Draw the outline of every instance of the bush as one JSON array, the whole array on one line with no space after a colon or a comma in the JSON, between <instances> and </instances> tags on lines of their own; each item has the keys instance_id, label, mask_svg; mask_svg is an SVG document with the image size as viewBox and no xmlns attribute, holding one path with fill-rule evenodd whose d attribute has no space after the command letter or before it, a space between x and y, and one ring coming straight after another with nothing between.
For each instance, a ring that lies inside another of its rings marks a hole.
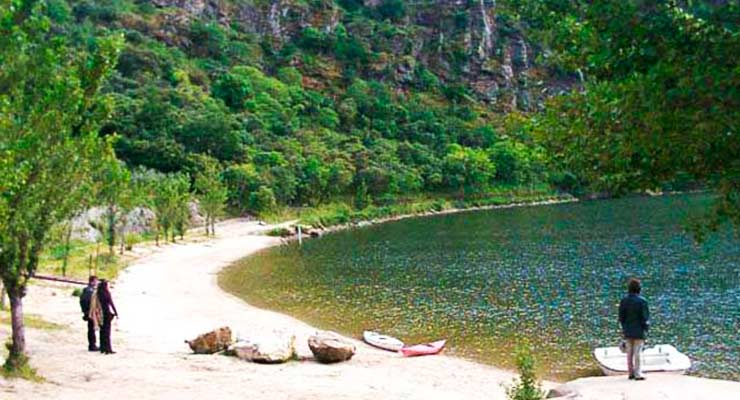
<instances>
[{"instance_id":1,"label":"bush","mask_svg":"<svg viewBox=\"0 0 740 400\"><path fill-rule=\"evenodd\" d=\"M514 380L513 385L506 388L507 398L510 400L540 400L544 399L545 394L535 376L535 360L529 349L525 347L519 347L516 351L516 364L520 374L519 378Z\"/></svg>"},{"instance_id":2,"label":"bush","mask_svg":"<svg viewBox=\"0 0 740 400\"><path fill-rule=\"evenodd\" d=\"M275 210L277 204L274 193L269 187L265 186L261 186L257 191L251 193L249 197L249 202L250 210L255 212L259 214L263 214Z\"/></svg>"},{"instance_id":3,"label":"bush","mask_svg":"<svg viewBox=\"0 0 740 400\"><path fill-rule=\"evenodd\" d=\"M402 18L406 15L406 9L403 0L384 0L381 4L377 6L377 11L381 19L388 19L394 21L400 20Z\"/></svg>"},{"instance_id":4,"label":"bush","mask_svg":"<svg viewBox=\"0 0 740 400\"><path fill-rule=\"evenodd\" d=\"M266 232L267 237L268 236L275 237L281 237L283 238L292 236L294 232L290 229L285 227L277 227L279 228L274 228Z\"/></svg>"},{"instance_id":5,"label":"bush","mask_svg":"<svg viewBox=\"0 0 740 400\"><path fill-rule=\"evenodd\" d=\"M125 235L125 249L129 251L133 250L133 246L137 244L142 242L144 240L142 236L138 234L132 233Z\"/></svg>"},{"instance_id":6,"label":"bush","mask_svg":"<svg viewBox=\"0 0 740 400\"><path fill-rule=\"evenodd\" d=\"M75 288L74 290L73 288L72 295L74 297L80 297L82 293L82 289L80 288Z\"/></svg>"}]
</instances>

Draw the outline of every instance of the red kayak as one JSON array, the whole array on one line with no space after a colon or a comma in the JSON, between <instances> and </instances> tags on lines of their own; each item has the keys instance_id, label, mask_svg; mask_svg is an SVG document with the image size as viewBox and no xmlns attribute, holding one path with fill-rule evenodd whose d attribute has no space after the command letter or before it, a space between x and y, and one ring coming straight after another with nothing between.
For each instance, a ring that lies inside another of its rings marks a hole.
<instances>
[{"instance_id":1,"label":"red kayak","mask_svg":"<svg viewBox=\"0 0 740 400\"><path fill-rule=\"evenodd\" d=\"M442 351L446 343L446 339L428 343L401 347L400 352L406 357L418 356L427 355L432 355L437 354Z\"/></svg>"}]
</instances>

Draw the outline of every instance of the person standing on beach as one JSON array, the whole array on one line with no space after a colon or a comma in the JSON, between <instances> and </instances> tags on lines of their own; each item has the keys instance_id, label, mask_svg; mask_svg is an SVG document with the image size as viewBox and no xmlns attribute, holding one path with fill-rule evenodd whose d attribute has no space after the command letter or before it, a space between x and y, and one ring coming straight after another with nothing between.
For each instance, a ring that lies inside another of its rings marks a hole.
<instances>
[{"instance_id":1,"label":"person standing on beach","mask_svg":"<svg viewBox=\"0 0 740 400\"><path fill-rule=\"evenodd\" d=\"M98 351L99 349L96 342L96 335L97 325L94 318L90 318L91 304L93 297L96 296L96 291L98 283L97 277L93 275L89 277L87 286L83 290L80 296L80 306L83 313L83 319L87 324L87 329L88 351Z\"/></svg>"},{"instance_id":2,"label":"person standing on beach","mask_svg":"<svg viewBox=\"0 0 740 400\"><path fill-rule=\"evenodd\" d=\"M621 300L619 308L619 320L625 340L627 353L627 362L629 374L629 379L640 380L645 380L641 368L641 352L646 338L646 334L649 328L648 322L649 316L648 304L646 300L640 296L641 290L641 284L639 280L635 278L630 278L628 285L628 294Z\"/></svg>"},{"instance_id":3,"label":"person standing on beach","mask_svg":"<svg viewBox=\"0 0 740 400\"><path fill-rule=\"evenodd\" d=\"M111 341L111 327L113 318L118 316L118 314L109 290L108 281L101 279L98 290L98 300L102 313L102 322L100 336L101 336L100 341L101 341L100 350L103 354L115 354L112 348Z\"/></svg>"}]
</instances>

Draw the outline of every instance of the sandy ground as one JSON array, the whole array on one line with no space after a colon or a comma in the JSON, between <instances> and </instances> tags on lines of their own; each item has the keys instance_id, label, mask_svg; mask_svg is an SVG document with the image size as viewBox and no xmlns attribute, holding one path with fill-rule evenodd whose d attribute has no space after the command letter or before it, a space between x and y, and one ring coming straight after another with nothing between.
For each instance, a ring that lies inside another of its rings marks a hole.
<instances>
[{"instance_id":1,"label":"sandy ground","mask_svg":"<svg viewBox=\"0 0 740 400\"><path fill-rule=\"evenodd\" d=\"M376 350L356 340L358 351L353 359L342 364L324 365L309 361L292 362L280 365L258 365L223 356L191 355L184 340L221 326L229 326L240 336L260 335L280 331L297 334L299 356L311 356L305 339L317 329L291 317L253 307L218 289L215 275L223 267L255 251L279 243L280 239L257 235L266 228L255 223L236 220L217 226L218 238L205 242L167 245L145 255L124 271L112 290L121 318L115 321L113 335L115 356L86 352L85 328L76 298L70 295L73 286L47 283L33 285L26 300L26 312L42 315L44 319L64 325L60 330L28 330L28 346L32 362L47 382L40 384L0 378L0 399L237 399L254 398L277 399L505 399L503 384L511 382L513 373L452 357L438 356L407 359L388 352ZM646 382L631 382L623 378L587 378L570 383L581 393L579 399L692 399L740 399L740 383L684 377L650 375ZM8 325L0 325L0 339L8 335ZM546 381L546 388L556 385Z\"/></svg>"}]
</instances>

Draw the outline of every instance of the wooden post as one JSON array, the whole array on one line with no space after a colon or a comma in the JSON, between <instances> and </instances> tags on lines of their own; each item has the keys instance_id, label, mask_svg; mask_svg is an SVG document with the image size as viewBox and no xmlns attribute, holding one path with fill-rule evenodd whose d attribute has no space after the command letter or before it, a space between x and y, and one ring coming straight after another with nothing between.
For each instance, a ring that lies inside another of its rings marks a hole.
<instances>
[{"instance_id":1,"label":"wooden post","mask_svg":"<svg viewBox=\"0 0 740 400\"><path fill-rule=\"evenodd\" d=\"M302 244L302 229L300 225L297 226L298 232L298 241L300 247Z\"/></svg>"}]
</instances>

